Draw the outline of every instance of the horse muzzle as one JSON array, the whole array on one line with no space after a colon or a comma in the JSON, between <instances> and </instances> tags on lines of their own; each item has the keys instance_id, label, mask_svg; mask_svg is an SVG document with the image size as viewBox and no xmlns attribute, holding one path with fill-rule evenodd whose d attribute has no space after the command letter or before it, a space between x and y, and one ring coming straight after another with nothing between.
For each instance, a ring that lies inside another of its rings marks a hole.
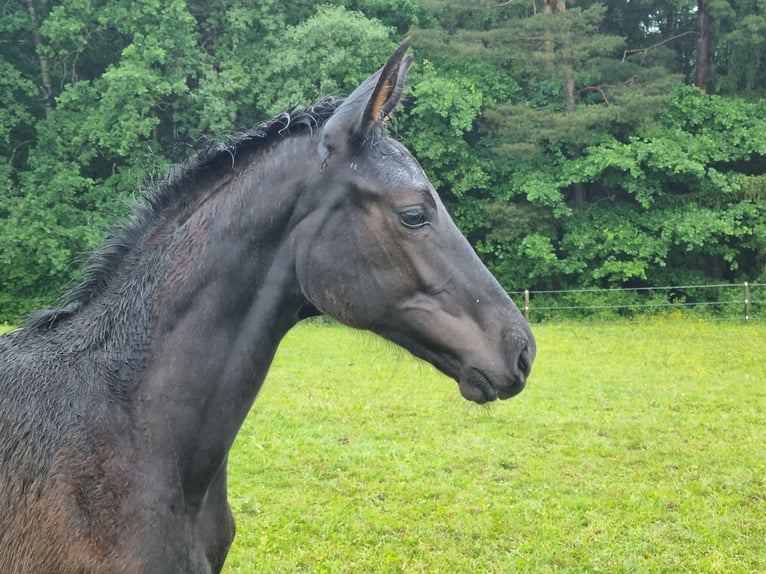
<instances>
[{"instance_id":1,"label":"horse muzzle","mask_svg":"<svg viewBox=\"0 0 766 574\"><path fill-rule=\"evenodd\" d=\"M458 380L459 390L465 399L481 404L499 399L503 400L513 397L523 390L531 370L536 351L534 340L531 336L522 340L517 340L503 361L492 361L488 367L471 366L464 369ZM505 368L500 368L501 363Z\"/></svg>"}]
</instances>

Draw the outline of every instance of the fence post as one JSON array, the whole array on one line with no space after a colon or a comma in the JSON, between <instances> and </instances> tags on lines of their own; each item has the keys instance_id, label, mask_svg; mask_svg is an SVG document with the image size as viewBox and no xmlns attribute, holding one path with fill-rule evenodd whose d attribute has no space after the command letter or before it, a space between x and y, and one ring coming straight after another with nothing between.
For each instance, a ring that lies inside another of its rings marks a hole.
<instances>
[{"instance_id":1,"label":"fence post","mask_svg":"<svg viewBox=\"0 0 766 574\"><path fill-rule=\"evenodd\" d=\"M750 290L748 282L744 282L744 296L745 294L744 303L744 315L745 321L748 321L750 317Z\"/></svg>"},{"instance_id":2,"label":"fence post","mask_svg":"<svg viewBox=\"0 0 766 574\"><path fill-rule=\"evenodd\" d=\"M530 309L529 298L529 290L525 290L524 293L524 312L526 321L529 322L529 313Z\"/></svg>"}]
</instances>

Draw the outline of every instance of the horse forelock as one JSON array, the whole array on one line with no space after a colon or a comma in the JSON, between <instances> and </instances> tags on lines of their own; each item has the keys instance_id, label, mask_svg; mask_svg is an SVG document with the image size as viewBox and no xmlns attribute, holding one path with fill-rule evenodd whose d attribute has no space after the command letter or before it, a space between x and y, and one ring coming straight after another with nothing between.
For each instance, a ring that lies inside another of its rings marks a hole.
<instances>
[{"instance_id":1,"label":"horse forelock","mask_svg":"<svg viewBox=\"0 0 766 574\"><path fill-rule=\"evenodd\" d=\"M48 330L62 320L75 314L103 291L122 260L158 222L170 213L175 213L200 191L196 181L203 175L232 166L240 155L269 145L273 140L303 131L312 133L326 122L344 100L338 97L327 97L304 109L293 108L257 124L246 131L226 135L208 143L206 148L173 169L165 179L151 182L127 222L115 228L97 250L91 253L88 263L79 275L78 281L59 301L61 307L34 312L25 322L25 331Z\"/></svg>"}]
</instances>

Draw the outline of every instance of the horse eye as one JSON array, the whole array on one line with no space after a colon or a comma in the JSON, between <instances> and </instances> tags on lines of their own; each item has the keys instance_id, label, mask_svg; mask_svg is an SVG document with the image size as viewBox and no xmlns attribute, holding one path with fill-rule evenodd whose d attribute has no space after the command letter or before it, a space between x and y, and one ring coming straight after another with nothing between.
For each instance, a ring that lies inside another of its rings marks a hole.
<instances>
[{"instance_id":1,"label":"horse eye","mask_svg":"<svg viewBox=\"0 0 766 574\"><path fill-rule=\"evenodd\" d=\"M405 226L412 229L416 229L425 226L429 223L423 210L419 208L411 208L400 213L400 221Z\"/></svg>"}]
</instances>

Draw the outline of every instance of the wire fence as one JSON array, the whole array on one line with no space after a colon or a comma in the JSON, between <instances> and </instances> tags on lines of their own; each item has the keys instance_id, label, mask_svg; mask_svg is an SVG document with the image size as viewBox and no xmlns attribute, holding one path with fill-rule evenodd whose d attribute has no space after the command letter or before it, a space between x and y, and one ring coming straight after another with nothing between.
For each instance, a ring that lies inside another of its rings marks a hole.
<instances>
[{"instance_id":1,"label":"wire fence","mask_svg":"<svg viewBox=\"0 0 766 574\"><path fill-rule=\"evenodd\" d=\"M513 291L508 293L518 302L523 301L524 314L527 320L545 319L558 317L611 315L616 316L634 315L640 313L659 313L671 310L700 312L717 318L734 319L739 318L745 321L766 319L766 284L745 282L736 284L686 285L650 287L632 287L608 289L591 288L559 290L535 290Z\"/></svg>"},{"instance_id":2,"label":"wire fence","mask_svg":"<svg viewBox=\"0 0 766 574\"><path fill-rule=\"evenodd\" d=\"M522 307L527 320L540 320L558 318L587 317L613 317L665 313L675 310L702 313L719 319L766 320L766 283L745 283L730 284L686 285L647 287L632 287L608 289L592 288L552 290L536 290L510 291L509 295ZM21 299L0 297L0 324L4 318L1 311L9 305L30 304L35 308L52 304L51 300L39 298Z\"/></svg>"}]
</instances>

